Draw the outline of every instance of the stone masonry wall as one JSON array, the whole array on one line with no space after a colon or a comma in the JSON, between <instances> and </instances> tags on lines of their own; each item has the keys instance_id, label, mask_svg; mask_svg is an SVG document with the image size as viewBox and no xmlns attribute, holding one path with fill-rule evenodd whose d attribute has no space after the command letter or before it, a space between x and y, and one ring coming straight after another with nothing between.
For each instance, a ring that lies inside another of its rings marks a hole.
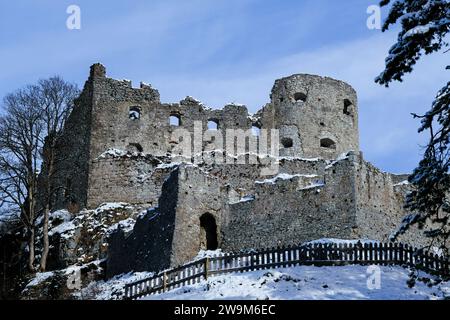
<instances>
[{"instance_id":1,"label":"stone masonry wall","mask_svg":"<svg viewBox=\"0 0 450 320\"><path fill-rule=\"evenodd\" d=\"M404 209L405 197L411 187L401 182L399 178L405 178L405 176L397 176L383 172L360 157L355 163L355 184L356 188L355 192L357 200L357 227L353 236L384 241L389 241L390 236L398 229L403 218L408 212ZM422 235L423 232L414 228L404 235L400 236L399 241L419 246L429 243Z\"/></svg>"},{"instance_id":2,"label":"stone masonry wall","mask_svg":"<svg viewBox=\"0 0 450 320\"><path fill-rule=\"evenodd\" d=\"M354 182L348 171L350 165L348 161L340 161L326 169L324 176L311 177L309 183L305 183L305 177L295 176L289 179L265 180L256 183L256 192L253 200L243 201L230 205L229 221L223 227L223 249L235 251L245 248L263 248L281 245L295 244L324 237L347 238L351 237L351 230L356 227L355 210Z\"/></svg>"},{"instance_id":3,"label":"stone masonry wall","mask_svg":"<svg viewBox=\"0 0 450 320\"><path fill-rule=\"evenodd\" d=\"M221 110L212 110L205 107L199 102L189 97L179 103L167 104L160 104L158 91L147 85L141 85L140 89L132 88L131 83L125 80L121 81L103 77L95 78L94 87L94 98L91 152L91 157L95 158L108 149L113 148L124 150L138 146L142 152L156 156L163 156L171 152L180 141L172 141L172 134L174 130L182 128L192 133L194 128L194 123L198 121L202 132L207 131L209 121L215 121L224 138L226 138L225 129L229 128L247 130L251 129L252 123L245 106L235 105L227 105ZM129 117L130 109L137 108L140 114L138 119ZM169 119L172 115L179 118L179 125L171 125ZM202 152L205 146L200 145L197 151Z\"/></svg>"},{"instance_id":4,"label":"stone masonry wall","mask_svg":"<svg viewBox=\"0 0 450 320\"><path fill-rule=\"evenodd\" d=\"M92 94L92 82L88 79L80 96L75 102L74 109L66 122L62 136L59 140L57 146L54 180L52 181L55 191L59 185L60 189L56 196L56 200L54 205L54 209L69 207L74 212L84 207L87 201L88 178L90 155L89 150L90 146Z\"/></svg>"},{"instance_id":5,"label":"stone masonry wall","mask_svg":"<svg viewBox=\"0 0 450 320\"><path fill-rule=\"evenodd\" d=\"M174 239L172 247L171 263L173 267L179 265L191 260L196 256L200 249L208 249L202 245L203 240L201 235L200 218L205 214L211 215L215 220L217 227L216 231L219 248L222 248L222 227L227 219L227 203L226 190L219 179L206 174L199 168L195 166L183 165L178 170L179 178L178 201L176 211Z\"/></svg>"},{"instance_id":6,"label":"stone masonry wall","mask_svg":"<svg viewBox=\"0 0 450 320\"><path fill-rule=\"evenodd\" d=\"M91 162L91 173L89 178L88 201L87 206L92 209L104 202L124 202L136 204L145 204L151 207L157 204L161 191L164 180L168 177L174 167L164 162L167 158L131 153L123 156L116 156L106 155L96 159Z\"/></svg>"},{"instance_id":7,"label":"stone masonry wall","mask_svg":"<svg viewBox=\"0 0 450 320\"><path fill-rule=\"evenodd\" d=\"M171 171L170 176L165 181L162 188L162 194L159 200L159 205L138 218L132 232L126 235L123 230L119 230L113 233L108 242L109 243L108 256L106 263L106 275L108 278L118 274L128 272L132 270L137 271L158 271L172 266L171 260L175 226L175 220L176 208L178 204L179 186L179 170Z\"/></svg>"},{"instance_id":8,"label":"stone masonry wall","mask_svg":"<svg viewBox=\"0 0 450 320\"><path fill-rule=\"evenodd\" d=\"M120 230L113 234L109 242L109 249L107 265L107 277L132 270L139 271L156 271L180 265L194 258L201 248L201 241L200 218L205 213L211 214L215 219L218 227L217 232L219 242L221 246L221 226L226 206L223 194L224 190L217 178L208 176L197 167L190 165L182 165L171 173L164 183L158 207L152 209L138 219L132 232L126 235Z\"/></svg>"}]
</instances>

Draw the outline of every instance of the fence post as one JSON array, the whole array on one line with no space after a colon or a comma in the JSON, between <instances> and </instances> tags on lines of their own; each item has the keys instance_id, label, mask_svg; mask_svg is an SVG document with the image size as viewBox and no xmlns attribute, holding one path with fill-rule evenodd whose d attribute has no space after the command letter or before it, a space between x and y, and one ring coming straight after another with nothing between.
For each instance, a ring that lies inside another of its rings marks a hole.
<instances>
[{"instance_id":1,"label":"fence post","mask_svg":"<svg viewBox=\"0 0 450 320\"><path fill-rule=\"evenodd\" d=\"M403 243L400 243L399 246L399 261L401 265L403 265L405 261L404 254L404 247Z\"/></svg>"},{"instance_id":2,"label":"fence post","mask_svg":"<svg viewBox=\"0 0 450 320\"><path fill-rule=\"evenodd\" d=\"M167 289L167 282L168 278L167 280L167 275L165 271L164 270L163 277L163 291L164 293Z\"/></svg>"},{"instance_id":3,"label":"fence post","mask_svg":"<svg viewBox=\"0 0 450 320\"><path fill-rule=\"evenodd\" d=\"M254 270L253 268L254 264L254 260L253 262L254 257L254 253L252 252L251 252L248 257L250 260L249 266L250 270L249 268L250 271Z\"/></svg>"},{"instance_id":4,"label":"fence post","mask_svg":"<svg viewBox=\"0 0 450 320\"><path fill-rule=\"evenodd\" d=\"M124 295L125 299L128 299L128 295L129 287L128 285L125 285L125 290Z\"/></svg>"},{"instance_id":5,"label":"fence post","mask_svg":"<svg viewBox=\"0 0 450 320\"><path fill-rule=\"evenodd\" d=\"M204 266L204 270L205 280L209 279L208 278L209 263L210 261L209 257L206 257L205 259Z\"/></svg>"}]
</instances>

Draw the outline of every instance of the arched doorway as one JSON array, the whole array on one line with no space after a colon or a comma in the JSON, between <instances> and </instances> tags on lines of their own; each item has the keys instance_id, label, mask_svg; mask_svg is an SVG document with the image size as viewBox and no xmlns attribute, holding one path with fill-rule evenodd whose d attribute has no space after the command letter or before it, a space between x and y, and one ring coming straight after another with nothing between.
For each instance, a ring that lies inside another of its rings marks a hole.
<instances>
[{"instance_id":1,"label":"arched doorway","mask_svg":"<svg viewBox=\"0 0 450 320\"><path fill-rule=\"evenodd\" d=\"M208 213L204 213L200 218L200 248L206 250L216 250L218 247L217 231L217 227L216 222L214 216Z\"/></svg>"}]
</instances>

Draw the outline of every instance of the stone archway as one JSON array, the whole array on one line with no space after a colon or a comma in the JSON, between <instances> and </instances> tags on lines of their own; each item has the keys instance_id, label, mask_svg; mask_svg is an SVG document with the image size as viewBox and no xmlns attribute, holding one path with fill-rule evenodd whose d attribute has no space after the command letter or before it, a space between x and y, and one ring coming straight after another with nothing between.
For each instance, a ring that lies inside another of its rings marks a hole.
<instances>
[{"instance_id":1,"label":"stone archway","mask_svg":"<svg viewBox=\"0 0 450 320\"><path fill-rule=\"evenodd\" d=\"M204 213L200 218L200 248L204 250L215 250L218 248L217 227L216 221L213 215L209 213Z\"/></svg>"}]
</instances>

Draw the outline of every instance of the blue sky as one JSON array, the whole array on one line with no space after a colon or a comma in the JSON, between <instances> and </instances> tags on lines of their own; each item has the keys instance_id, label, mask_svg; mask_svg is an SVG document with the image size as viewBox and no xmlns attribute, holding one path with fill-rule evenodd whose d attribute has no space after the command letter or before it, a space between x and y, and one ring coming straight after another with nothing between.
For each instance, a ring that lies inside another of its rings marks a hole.
<instances>
[{"instance_id":1,"label":"blue sky","mask_svg":"<svg viewBox=\"0 0 450 320\"><path fill-rule=\"evenodd\" d=\"M160 91L162 102L176 102L188 95L195 97L211 107L218 108L229 102L244 103L253 113L267 102L274 79L296 73L308 73L326 75L346 81L356 88L359 98L361 148L365 158L384 170L398 173L409 172L417 165L426 136L417 135L418 122L409 115L413 112L422 113L428 109L437 91L449 78L444 68L448 59L442 52L421 60L413 74L406 77L403 83L393 85L388 89L375 84L373 80L383 68L386 54L396 37L395 31L386 33L366 28L367 7L378 2L373 0L262 0L258 0L111 1L17 0L0 3L0 96L39 79L57 74L82 86L88 75L89 66L97 61L104 64L110 77L131 79L136 87L141 80L150 83ZM73 3L81 8L81 30L66 29L67 7Z\"/></svg>"}]
</instances>

